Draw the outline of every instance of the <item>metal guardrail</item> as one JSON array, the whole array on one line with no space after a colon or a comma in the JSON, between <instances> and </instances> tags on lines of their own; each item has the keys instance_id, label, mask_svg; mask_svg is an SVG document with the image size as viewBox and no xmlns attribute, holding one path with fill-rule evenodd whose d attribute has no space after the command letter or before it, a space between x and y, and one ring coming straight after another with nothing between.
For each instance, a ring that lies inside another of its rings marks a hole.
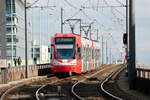
<instances>
[{"instance_id":1,"label":"metal guardrail","mask_svg":"<svg viewBox=\"0 0 150 100\"><path fill-rule=\"evenodd\" d=\"M137 76L139 78L141 78L150 79L150 69L148 69L136 68Z\"/></svg>"}]
</instances>

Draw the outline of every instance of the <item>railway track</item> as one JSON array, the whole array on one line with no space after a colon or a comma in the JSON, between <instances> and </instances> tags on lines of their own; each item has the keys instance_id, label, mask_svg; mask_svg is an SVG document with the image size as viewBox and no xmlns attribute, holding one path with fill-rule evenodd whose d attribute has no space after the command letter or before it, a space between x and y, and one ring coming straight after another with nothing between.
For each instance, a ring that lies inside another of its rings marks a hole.
<instances>
[{"instance_id":1,"label":"railway track","mask_svg":"<svg viewBox=\"0 0 150 100\"><path fill-rule=\"evenodd\" d=\"M117 96L116 96L108 91L106 89L105 91L104 84L111 80L113 80L114 82L114 80L120 72L124 70L125 68L126 67L122 67L120 68L119 68L115 71L110 74L101 84L100 87L101 85L101 89L104 94L108 96L106 97L108 97L114 100L123 100L123 99Z\"/></svg>"},{"instance_id":2,"label":"railway track","mask_svg":"<svg viewBox=\"0 0 150 100\"><path fill-rule=\"evenodd\" d=\"M39 88L43 85L47 83L50 83L48 84L56 82L59 80L58 78L54 76L54 77L42 79L38 81L30 82L19 84L18 84L15 86L11 87L4 92L1 96L1 100L18 100L16 99L23 100L35 100L35 93L37 90Z\"/></svg>"},{"instance_id":3,"label":"railway track","mask_svg":"<svg viewBox=\"0 0 150 100\"><path fill-rule=\"evenodd\" d=\"M96 86L101 87L99 86L98 86L109 74L115 71L119 66L116 67L115 65L106 65L97 70L92 72L87 72L86 74L78 75L70 77L62 78L60 79L54 76L39 81L26 84L22 84L17 86L15 86L9 89L1 96L1 100L18 100L16 99L23 100L62 100L72 100L77 99L75 98L82 100L82 99L89 100L87 99L94 100L96 99L92 99L97 97L97 100L101 100L103 99L98 99L99 98L103 98L103 97L98 90L96 94L96 96L90 94L95 94L94 92L88 93L89 91L95 91ZM88 89L89 90L85 90L81 88L84 87ZM91 89L89 88L87 87L91 87ZM87 93L90 95L85 94ZM98 76L100 77L97 77ZM85 91L87 92L84 92ZM85 96L86 95L88 96Z\"/></svg>"},{"instance_id":4,"label":"railway track","mask_svg":"<svg viewBox=\"0 0 150 100\"><path fill-rule=\"evenodd\" d=\"M116 67L117 66L111 66L113 67L108 67L104 68L101 70L100 70L94 74L85 79L82 80L73 85L72 90L73 95L78 99L81 100L102 100L104 99L103 95L100 94L100 88L99 88L101 83L103 83L103 81L106 77L107 80L107 78L110 74L111 73L118 69L118 68L120 69L121 67L120 66Z\"/></svg>"},{"instance_id":5,"label":"railway track","mask_svg":"<svg viewBox=\"0 0 150 100\"><path fill-rule=\"evenodd\" d=\"M101 84L101 94L109 100L141 100L141 98L140 98L135 95L129 94L131 93L126 92L119 88L119 84L121 84L125 82L123 81L121 82L120 80L125 80L124 77L125 79L126 75L124 68L125 69L124 65L120 68L122 69L119 69L109 75Z\"/></svg>"}]
</instances>

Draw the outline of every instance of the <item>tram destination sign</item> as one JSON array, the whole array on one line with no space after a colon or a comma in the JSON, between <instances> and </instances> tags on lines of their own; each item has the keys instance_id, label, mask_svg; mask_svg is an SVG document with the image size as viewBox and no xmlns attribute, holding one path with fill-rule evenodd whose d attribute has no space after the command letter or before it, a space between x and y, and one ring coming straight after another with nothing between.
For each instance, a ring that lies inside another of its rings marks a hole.
<instances>
[{"instance_id":1,"label":"tram destination sign","mask_svg":"<svg viewBox=\"0 0 150 100\"><path fill-rule=\"evenodd\" d=\"M75 39L74 37L56 37L55 42L57 44L65 43L67 44L70 43L68 44L72 43L70 44L74 43Z\"/></svg>"}]
</instances>

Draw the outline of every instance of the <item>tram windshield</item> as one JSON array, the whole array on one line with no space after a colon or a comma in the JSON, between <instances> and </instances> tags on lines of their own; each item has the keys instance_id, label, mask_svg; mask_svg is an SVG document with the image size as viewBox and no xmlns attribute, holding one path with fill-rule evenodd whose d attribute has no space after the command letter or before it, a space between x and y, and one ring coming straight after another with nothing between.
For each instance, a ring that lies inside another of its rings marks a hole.
<instances>
[{"instance_id":1,"label":"tram windshield","mask_svg":"<svg viewBox=\"0 0 150 100\"><path fill-rule=\"evenodd\" d=\"M73 37L57 37L55 40L55 58L58 59L75 59L75 38Z\"/></svg>"}]
</instances>

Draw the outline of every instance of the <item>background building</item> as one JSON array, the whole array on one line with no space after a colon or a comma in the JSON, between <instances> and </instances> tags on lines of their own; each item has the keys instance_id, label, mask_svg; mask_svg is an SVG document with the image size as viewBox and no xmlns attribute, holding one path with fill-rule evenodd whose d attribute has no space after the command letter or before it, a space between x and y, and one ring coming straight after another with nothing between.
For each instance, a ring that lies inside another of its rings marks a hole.
<instances>
[{"instance_id":1,"label":"background building","mask_svg":"<svg viewBox=\"0 0 150 100\"><path fill-rule=\"evenodd\" d=\"M22 60L26 59L25 58L25 37L24 32L25 34L24 29L24 4L23 0L5 0L6 6L6 17L5 15L6 21L6 27L5 25L6 29L6 53L7 59L10 64L13 64L13 58L16 57L21 57ZM31 56L31 36L29 34L29 30L28 33L28 57L30 60ZM4 41L1 41L1 45L3 42Z\"/></svg>"},{"instance_id":2,"label":"background building","mask_svg":"<svg viewBox=\"0 0 150 100\"><path fill-rule=\"evenodd\" d=\"M6 14L6 10L4 9L6 9L5 0L0 0L0 59L6 59L6 24L5 26L6 21L5 14Z\"/></svg>"},{"instance_id":3,"label":"background building","mask_svg":"<svg viewBox=\"0 0 150 100\"><path fill-rule=\"evenodd\" d=\"M48 52L48 46L44 46L34 45L32 48L32 59L37 58L35 59L39 62L37 63L44 63L48 62L49 58L50 59L48 55L49 55Z\"/></svg>"}]
</instances>

